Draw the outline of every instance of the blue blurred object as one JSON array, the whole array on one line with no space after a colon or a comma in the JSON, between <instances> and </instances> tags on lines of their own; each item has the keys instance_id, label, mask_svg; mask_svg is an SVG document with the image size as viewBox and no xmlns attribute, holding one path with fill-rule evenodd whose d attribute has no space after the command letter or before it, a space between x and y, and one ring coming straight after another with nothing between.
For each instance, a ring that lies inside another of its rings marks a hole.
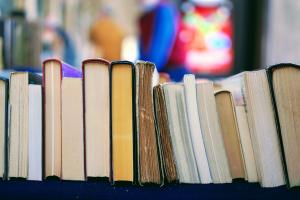
<instances>
[{"instance_id":1,"label":"blue blurred object","mask_svg":"<svg viewBox=\"0 0 300 200\"><path fill-rule=\"evenodd\" d=\"M144 14L140 20L141 37L140 46L140 59L150 61L155 63L158 71L162 71L165 66L167 62L175 40L178 26L178 20L179 14L174 4L168 2L162 1L155 6L151 10Z\"/></svg>"},{"instance_id":2,"label":"blue blurred object","mask_svg":"<svg viewBox=\"0 0 300 200\"><path fill-rule=\"evenodd\" d=\"M75 65L76 61L76 54L75 47L71 39L65 31L60 27L56 27L55 30L58 34L63 40L64 46L64 50L63 59L66 63L70 63L71 65Z\"/></svg>"},{"instance_id":3,"label":"blue blurred object","mask_svg":"<svg viewBox=\"0 0 300 200\"><path fill-rule=\"evenodd\" d=\"M75 46L71 38L63 28L55 25L46 25L44 35L50 34L55 37L57 38L58 37L60 41L62 41L61 47L62 49L63 54L61 55L54 55L58 53L58 49L54 49L53 42L54 44L54 39L49 40L45 40L45 38L43 42L43 47L42 51L41 60L44 60L50 58L57 57L62 60L72 65L76 65L77 61L76 58L76 51Z\"/></svg>"},{"instance_id":4,"label":"blue blurred object","mask_svg":"<svg viewBox=\"0 0 300 200\"><path fill-rule=\"evenodd\" d=\"M24 66L18 67L20 66L13 66L15 67L11 67L9 70L5 70L3 71L11 72L15 71L26 72L38 73L42 73L42 67L37 68L37 67Z\"/></svg>"},{"instance_id":5,"label":"blue blurred object","mask_svg":"<svg viewBox=\"0 0 300 200\"><path fill-rule=\"evenodd\" d=\"M182 81L183 76L186 74L190 73L192 72L190 72L183 66L177 66L173 68L169 68L166 70L164 71L167 72L170 76L171 80L178 82Z\"/></svg>"}]
</instances>

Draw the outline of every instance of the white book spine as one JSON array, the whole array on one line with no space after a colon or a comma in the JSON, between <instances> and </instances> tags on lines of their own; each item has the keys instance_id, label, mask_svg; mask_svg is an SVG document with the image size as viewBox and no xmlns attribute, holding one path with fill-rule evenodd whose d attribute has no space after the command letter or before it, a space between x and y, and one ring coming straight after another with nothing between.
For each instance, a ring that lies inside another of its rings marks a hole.
<instances>
[{"instance_id":1,"label":"white book spine","mask_svg":"<svg viewBox=\"0 0 300 200\"><path fill-rule=\"evenodd\" d=\"M110 133L109 126L110 114L109 109L110 105L109 94L109 72L107 66L96 66L99 64L87 64L85 67L85 85L84 83L85 91L84 99L85 107L85 123L86 161L86 175L89 177L109 177L110 170L109 161L109 155Z\"/></svg>"},{"instance_id":2,"label":"white book spine","mask_svg":"<svg viewBox=\"0 0 300 200\"><path fill-rule=\"evenodd\" d=\"M29 85L29 142L28 146L29 154L28 161L29 159L28 168L28 180L32 180L41 181L42 179L42 101L41 86L39 85Z\"/></svg>"},{"instance_id":3,"label":"white book spine","mask_svg":"<svg viewBox=\"0 0 300 200\"><path fill-rule=\"evenodd\" d=\"M196 88L195 79L194 75L185 75L184 78L184 87L187 112L189 124L191 137L192 139L192 144L199 174L200 176L201 183L210 183L212 182L212 178L211 178L209 166L203 139L201 130L199 117L198 112L196 97Z\"/></svg>"}]
</instances>

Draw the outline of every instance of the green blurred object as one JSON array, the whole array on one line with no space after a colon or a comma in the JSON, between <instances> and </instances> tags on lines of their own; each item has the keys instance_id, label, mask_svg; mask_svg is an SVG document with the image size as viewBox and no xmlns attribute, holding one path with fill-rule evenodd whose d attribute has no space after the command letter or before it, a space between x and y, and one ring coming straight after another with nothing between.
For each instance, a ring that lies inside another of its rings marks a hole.
<instances>
[{"instance_id":1,"label":"green blurred object","mask_svg":"<svg viewBox=\"0 0 300 200\"><path fill-rule=\"evenodd\" d=\"M2 45L2 51L3 61L2 65L6 68L17 67L29 67L27 66L36 67L40 67L41 39L41 26L36 22L32 22L26 21L21 12L14 12L14 17L2 17L0 20L0 36L3 42Z\"/></svg>"}]
</instances>

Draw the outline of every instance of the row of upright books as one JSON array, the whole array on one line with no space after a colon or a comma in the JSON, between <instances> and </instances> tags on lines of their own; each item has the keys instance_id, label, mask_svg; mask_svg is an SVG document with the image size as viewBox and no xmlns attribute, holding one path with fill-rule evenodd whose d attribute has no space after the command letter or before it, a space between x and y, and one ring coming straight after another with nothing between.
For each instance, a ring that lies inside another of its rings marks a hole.
<instances>
[{"instance_id":1,"label":"row of upright books","mask_svg":"<svg viewBox=\"0 0 300 200\"><path fill-rule=\"evenodd\" d=\"M194 75L185 75L181 83L166 83L160 84L155 65L149 62L139 61L134 64L127 61L110 62L100 59L90 59L82 62L82 71L74 68L58 60L51 59L43 62L43 75L26 72L11 72L7 74L2 73L0 84L0 126L1 130L0 159L0 172L4 179L21 178L31 180L40 180L54 177L64 180L85 180L91 178L106 178L113 183L126 182L142 184L164 184L173 182L186 183L229 183L236 179L244 179L250 182L258 182L264 187L273 187L283 185L300 186L300 67L293 64L280 64L269 68L251 72L244 72L228 78L216 80L197 80Z\"/></svg>"}]
</instances>

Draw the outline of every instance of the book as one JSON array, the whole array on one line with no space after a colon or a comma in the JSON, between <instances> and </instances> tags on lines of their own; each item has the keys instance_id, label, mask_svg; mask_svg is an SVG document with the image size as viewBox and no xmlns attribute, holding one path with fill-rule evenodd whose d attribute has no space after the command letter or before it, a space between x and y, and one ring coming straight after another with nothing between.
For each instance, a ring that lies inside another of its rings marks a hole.
<instances>
[{"instance_id":1,"label":"book","mask_svg":"<svg viewBox=\"0 0 300 200\"><path fill-rule=\"evenodd\" d=\"M233 179L240 178L245 178L245 168L244 161L239 134L237 122L233 100L233 98L230 92L225 90L222 90L215 93L215 96L222 132L228 160L230 168L230 174Z\"/></svg>"},{"instance_id":2,"label":"book","mask_svg":"<svg viewBox=\"0 0 300 200\"><path fill-rule=\"evenodd\" d=\"M287 184L291 187L300 186L300 157L299 159L300 151L300 107L299 103L300 99L300 89L299 85L300 77L300 66L288 63L283 63L269 67L267 71L270 83L270 87L271 91L276 114L277 126L281 140L281 144L283 152L283 156L285 163L285 169L287 177Z\"/></svg>"},{"instance_id":3,"label":"book","mask_svg":"<svg viewBox=\"0 0 300 200\"><path fill-rule=\"evenodd\" d=\"M64 77L81 77L81 71L59 60L55 59L51 59L43 61L43 106L44 114L43 112L44 128L44 177L61 177L61 144L62 146L61 139L62 136L61 131L62 127L61 114L61 79Z\"/></svg>"},{"instance_id":4,"label":"book","mask_svg":"<svg viewBox=\"0 0 300 200\"><path fill-rule=\"evenodd\" d=\"M8 99L9 87L8 89L9 82L9 78L8 76L1 73L0 76L0 179L1 177L3 181L7 178L7 174L8 168L7 170L8 158L8 147L7 143L8 139Z\"/></svg>"},{"instance_id":5,"label":"book","mask_svg":"<svg viewBox=\"0 0 300 200\"><path fill-rule=\"evenodd\" d=\"M111 121L111 171L112 175L111 176L113 183L119 182L128 182L135 183L137 178L136 171L136 157L137 159L136 151L137 147L136 146L136 131L135 90L135 77L134 64L128 61L120 61L116 62L112 62L110 66L111 74Z\"/></svg>"},{"instance_id":6,"label":"book","mask_svg":"<svg viewBox=\"0 0 300 200\"><path fill-rule=\"evenodd\" d=\"M61 178L64 180L85 180L84 159L84 146L83 123L83 101L82 86L82 82L81 78L64 77L62 80L61 91L61 100L62 104L61 108L62 126L62 157Z\"/></svg>"},{"instance_id":7,"label":"book","mask_svg":"<svg viewBox=\"0 0 300 200\"><path fill-rule=\"evenodd\" d=\"M85 144L86 168L86 176L95 178L104 177L108 178L110 175L110 95L109 97L110 85L109 62L101 59L89 59L82 62L83 81L84 103Z\"/></svg>"},{"instance_id":8,"label":"book","mask_svg":"<svg viewBox=\"0 0 300 200\"><path fill-rule=\"evenodd\" d=\"M213 183L229 183L232 181L232 177L230 173L230 170L226 152L221 130L216 104L214 93L213 83L209 81L201 82L196 84L197 105L198 109L200 123L202 131L204 143L205 147Z\"/></svg>"},{"instance_id":9,"label":"book","mask_svg":"<svg viewBox=\"0 0 300 200\"><path fill-rule=\"evenodd\" d=\"M13 72L10 74L9 97L9 114L8 149L8 178L21 178L28 179L28 171L33 169L29 169L32 165L29 166L29 158L37 156L33 152L29 152L29 131L41 133L40 126L41 128L41 121L35 121L35 118L31 115L28 114L30 109L32 109L30 106L29 99L36 98L28 95L34 95L29 92L36 84L40 86L42 82L42 78L40 75L26 72ZM41 110L41 106L39 109L37 103L36 106L38 108L33 108L33 110ZM40 168L42 163L39 163Z\"/></svg>"},{"instance_id":10,"label":"book","mask_svg":"<svg viewBox=\"0 0 300 200\"><path fill-rule=\"evenodd\" d=\"M191 140L198 171L201 183L212 183L212 177L209 164L208 165L207 150L204 145L204 134L201 129L199 116L198 111L197 99L196 94L196 84L194 75L190 74L189 75L185 75L183 79L184 91L186 106L188 125L190 129ZM211 170L213 167L211 165Z\"/></svg>"},{"instance_id":11,"label":"book","mask_svg":"<svg viewBox=\"0 0 300 200\"><path fill-rule=\"evenodd\" d=\"M190 133L190 129L188 120L187 111L184 92L184 88L183 84L179 83L168 83L163 85L164 96L165 98L168 122L172 144L172 147L174 151L176 165L176 169L178 177L180 183L200 183L200 177L198 173L197 163L196 162L192 144L192 139Z\"/></svg>"},{"instance_id":12,"label":"book","mask_svg":"<svg viewBox=\"0 0 300 200\"><path fill-rule=\"evenodd\" d=\"M162 184L162 180L160 158L160 152L158 144L158 140L156 132L154 111L153 92L153 86L158 84L158 73L154 64L149 62L139 61L135 65L136 89L136 113L137 135L138 175L138 180L140 185L152 183L157 184Z\"/></svg>"},{"instance_id":13,"label":"book","mask_svg":"<svg viewBox=\"0 0 300 200\"><path fill-rule=\"evenodd\" d=\"M247 121L252 142L258 180L263 187L273 187L285 184L282 159L281 153L274 115L274 109L272 104L270 91L267 77L265 69L251 72L244 72L219 82L218 83L220 88L231 91L236 102L241 101L239 104L244 106L246 115L246 121ZM236 115L238 119L241 115ZM242 136L240 140L244 140ZM240 119L241 122L245 119ZM248 169L246 165L247 172L248 174ZM244 144L242 141L242 147Z\"/></svg>"},{"instance_id":14,"label":"book","mask_svg":"<svg viewBox=\"0 0 300 200\"><path fill-rule=\"evenodd\" d=\"M221 88L226 88L232 93L234 106L235 107L237 123L238 127L241 145L245 166L245 179L249 182L258 182L258 178L255 159L254 156L254 152L250 134L250 130L248 120L246 115L247 111L246 105L244 100L240 81L238 77L231 77L229 82L224 80L220 84L220 81L214 82L215 93L221 90L225 90Z\"/></svg>"},{"instance_id":15,"label":"book","mask_svg":"<svg viewBox=\"0 0 300 200\"><path fill-rule=\"evenodd\" d=\"M42 181L43 161L42 152L42 144L43 146L42 139L42 89L41 85L35 84L30 84L29 89L29 114L28 112L29 117L28 150L29 155L28 160L28 180L41 181Z\"/></svg>"},{"instance_id":16,"label":"book","mask_svg":"<svg viewBox=\"0 0 300 200\"><path fill-rule=\"evenodd\" d=\"M154 103L155 111L155 119L157 128L158 142L159 147L160 145L161 154L161 158L164 180L164 182L169 183L178 181L178 176L176 168L174 153L170 134L170 130L168 124L168 118L167 114L166 105L163 89L161 83L153 88Z\"/></svg>"}]
</instances>

